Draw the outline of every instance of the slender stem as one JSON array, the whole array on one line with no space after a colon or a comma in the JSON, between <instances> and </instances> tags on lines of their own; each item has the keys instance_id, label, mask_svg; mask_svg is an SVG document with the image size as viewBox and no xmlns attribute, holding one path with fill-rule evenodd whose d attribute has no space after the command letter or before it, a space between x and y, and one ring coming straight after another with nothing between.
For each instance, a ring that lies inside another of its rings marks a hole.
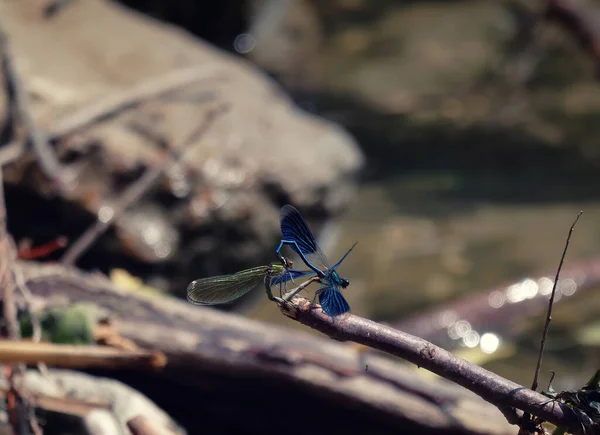
<instances>
[{"instance_id":1,"label":"slender stem","mask_svg":"<svg viewBox=\"0 0 600 435\"><path fill-rule=\"evenodd\" d=\"M2 23L0 23L0 45L2 60L2 69L5 75L6 87L12 92L13 98L13 106L17 113L20 120L28 135L38 160L40 167L46 176L48 177L64 192L67 188L67 183L64 178L62 166L49 143L45 133L37 126L33 116L28 95L17 73L9 47L8 38L3 29Z\"/></svg>"},{"instance_id":2,"label":"slender stem","mask_svg":"<svg viewBox=\"0 0 600 435\"><path fill-rule=\"evenodd\" d=\"M557 286L560 274L564 261L569 244L571 236L575 226L583 212L584 211L580 211L570 228L557 271L549 301L548 310L543 331L538 358L531 389L535 392L538 386L538 379L541 367L544 350L550 323L553 305Z\"/></svg>"}]
</instances>

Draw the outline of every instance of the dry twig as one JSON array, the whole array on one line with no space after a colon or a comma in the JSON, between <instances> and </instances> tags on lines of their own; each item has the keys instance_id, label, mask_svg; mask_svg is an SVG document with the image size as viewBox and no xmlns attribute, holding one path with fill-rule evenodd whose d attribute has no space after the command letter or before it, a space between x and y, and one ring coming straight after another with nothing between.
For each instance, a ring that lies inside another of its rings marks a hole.
<instances>
[{"instance_id":1,"label":"dry twig","mask_svg":"<svg viewBox=\"0 0 600 435\"><path fill-rule=\"evenodd\" d=\"M161 77L149 80L120 93L108 96L65 116L52 124L49 133L50 138L54 140L82 129L94 123L153 98L205 79L216 77L218 71L206 65L189 67L184 69L172 72Z\"/></svg>"},{"instance_id":2,"label":"dry twig","mask_svg":"<svg viewBox=\"0 0 600 435\"><path fill-rule=\"evenodd\" d=\"M540 345L540 348L531 389L535 392L538 386L538 378L541 367L544 349L551 319L552 309L554 302L556 290L558 284L560 273L562 268L573 230L583 212L581 210L570 228L563 252L559 264L549 300L548 309L544 327Z\"/></svg>"},{"instance_id":3,"label":"dry twig","mask_svg":"<svg viewBox=\"0 0 600 435\"><path fill-rule=\"evenodd\" d=\"M67 251L61 259L61 263L67 265L73 265L82 254L93 244L95 240L109 228L112 222L116 220L127 208L140 199L165 171L169 169L173 164L177 163L190 146L196 143L197 139L206 133L216 117L226 111L228 107L224 106L219 109L208 112L204 120L185 140L181 145L177 146L164 163L152 169L148 170L137 180L128 187L112 209L110 217L101 220L99 216L97 221L83 233Z\"/></svg>"},{"instance_id":4,"label":"dry twig","mask_svg":"<svg viewBox=\"0 0 600 435\"><path fill-rule=\"evenodd\" d=\"M105 346L62 345L50 343L36 343L28 341L10 342L0 341L0 363L5 364L21 363L28 364L34 364L41 362L57 367L66 368L89 368L93 367L114 368L130 367L141 368L163 368L166 364L166 357L160 352L141 350L123 350Z\"/></svg>"},{"instance_id":5,"label":"dry twig","mask_svg":"<svg viewBox=\"0 0 600 435\"><path fill-rule=\"evenodd\" d=\"M5 33L1 21L0 24L0 51L2 59L2 68L4 76L6 90L11 100L13 108L17 114L19 119L26 131L28 138L31 142L39 162L40 167L46 176L55 183L58 189L62 191L66 191L68 183L64 180L62 167L52 148L49 144L45 133L37 126L32 113L28 96L15 68L7 37ZM24 149L26 145L20 141L4 146L11 150L14 147Z\"/></svg>"},{"instance_id":6,"label":"dry twig","mask_svg":"<svg viewBox=\"0 0 600 435\"><path fill-rule=\"evenodd\" d=\"M127 90L93 102L51 123L47 134L48 140L55 141L67 135L81 130L95 123L119 113L124 110L131 108L145 101L155 98L191 84L216 76L218 71L213 68L204 65L190 67L167 74L158 78L151 79ZM23 143L19 141L13 141L0 149L0 165L4 165L17 159L22 155L25 148Z\"/></svg>"}]
</instances>

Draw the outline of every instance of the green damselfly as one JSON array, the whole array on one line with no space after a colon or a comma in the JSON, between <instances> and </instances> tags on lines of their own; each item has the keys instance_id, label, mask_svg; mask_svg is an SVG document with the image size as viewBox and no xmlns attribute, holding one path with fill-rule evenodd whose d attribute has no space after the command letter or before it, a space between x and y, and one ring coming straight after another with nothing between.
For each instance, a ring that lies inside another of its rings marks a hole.
<instances>
[{"instance_id":1,"label":"green damselfly","mask_svg":"<svg viewBox=\"0 0 600 435\"><path fill-rule=\"evenodd\" d=\"M198 305L211 305L224 304L235 300L255 289L262 283L264 283L268 299L274 301L288 300L314 280L309 280L297 289L293 291L283 299L273 297L271 285L279 284L280 288L288 282L311 273L311 271L300 271L291 269L292 263L289 259L282 257L281 262L263 266L259 266L237 272L237 273L204 278L192 281L187 288L187 298L189 302Z\"/></svg>"}]
</instances>

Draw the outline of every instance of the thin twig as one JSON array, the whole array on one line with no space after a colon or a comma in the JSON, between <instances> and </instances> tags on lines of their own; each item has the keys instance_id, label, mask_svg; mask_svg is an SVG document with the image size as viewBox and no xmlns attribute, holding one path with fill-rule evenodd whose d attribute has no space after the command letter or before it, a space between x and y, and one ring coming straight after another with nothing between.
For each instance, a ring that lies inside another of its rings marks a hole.
<instances>
[{"instance_id":1,"label":"thin twig","mask_svg":"<svg viewBox=\"0 0 600 435\"><path fill-rule=\"evenodd\" d=\"M110 403L98 401L94 402L86 400L77 399L70 397L58 397L37 392L30 395L32 403L36 406L45 410L58 412L66 414L84 414L94 410L100 409L110 411L112 408ZM0 397L3 392L0 388Z\"/></svg>"},{"instance_id":2,"label":"thin twig","mask_svg":"<svg viewBox=\"0 0 600 435\"><path fill-rule=\"evenodd\" d=\"M340 341L353 341L404 359L458 384L470 390L492 404L503 408L512 407L528 412L556 425L566 428L575 434L580 432L579 422L571 409L565 405L554 401L549 401L547 397L456 356L449 352L425 340L370 320L349 313L333 318L324 313L320 307L303 298L295 298L287 303L279 305L282 312L289 317Z\"/></svg>"},{"instance_id":3,"label":"thin twig","mask_svg":"<svg viewBox=\"0 0 600 435\"><path fill-rule=\"evenodd\" d=\"M42 362L56 367L67 368L89 368L93 367L114 368L130 367L141 368L163 368L166 364L166 356L160 352L141 350L125 350L104 346L92 345L88 346L80 345L62 345L51 343L36 343L28 341L10 342L0 340L0 364L12 364L16 363L31 364Z\"/></svg>"},{"instance_id":4,"label":"thin twig","mask_svg":"<svg viewBox=\"0 0 600 435\"><path fill-rule=\"evenodd\" d=\"M63 256L60 261L63 265L73 265L77 260L95 241L100 236L110 227L111 223L120 216L127 208L140 199L159 178L167 170L174 164L178 162L191 145L195 144L198 138L206 133L216 117L224 112L228 107L226 107L208 112L203 121L185 140L182 145L176 147L164 163L152 169L147 170L142 176L128 187L112 209L111 215L101 220L100 218L81 235L69 248Z\"/></svg>"},{"instance_id":5,"label":"thin twig","mask_svg":"<svg viewBox=\"0 0 600 435\"><path fill-rule=\"evenodd\" d=\"M538 386L538 379L541 367L544 349L551 319L552 310L557 286L560 274L564 261L569 244L571 236L574 230L574 228L583 212L581 210L570 228L563 252L560 260L549 301L547 314L543 331L538 358L531 389L535 392Z\"/></svg>"},{"instance_id":6,"label":"thin twig","mask_svg":"<svg viewBox=\"0 0 600 435\"><path fill-rule=\"evenodd\" d=\"M194 66L172 72L158 78L154 78L130 88L126 91L114 94L75 111L52 123L49 132L50 139L54 140L82 129L93 123L111 116L121 111L135 106L140 103L185 86L210 78L222 78L223 74L213 67L204 64L199 66Z\"/></svg>"},{"instance_id":7,"label":"thin twig","mask_svg":"<svg viewBox=\"0 0 600 435\"><path fill-rule=\"evenodd\" d=\"M556 374L552 369L551 372L552 374L548 384L547 391L551 391L552 387L552 384L554 380Z\"/></svg>"},{"instance_id":8,"label":"thin twig","mask_svg":"<svg viewBox=\"0 0 600 435\"><path fill-rule=\"evenodd\" d=\"M32 114L28 95L17 73L10 50L8 38L0 21L0 50L2 58L2 67L6 83L6 87L12 97L14 107L18 114L19 119L26 131L28 136L31 141L41 169L44 173L61 191L66 191L68 183L63 178L63 171L60 163L48 141L44 132L37 126Z\"/></svg>"},{"instance_id":9,"label":"thin twig","mask_svg":"<svg viewBox=\"0 0 600 435\"><path fill-rule=\"evenodd\" d=\"M158 78L154 78L131 88L126 91L117 93L78 109L72 113L66 115L50 124L47 136L50 141L55 141L66 135L76 132L92 124L119 113L124 110L135 106L145 101L155 98L172 91L209 78L223 78L222 74L218 76L219 70L203 65L190 67L167 74ZM22 155L25 148L20 141L13 141L0 148L0 165L4 165L16 160Z\"/></svg>"}]
</instances>

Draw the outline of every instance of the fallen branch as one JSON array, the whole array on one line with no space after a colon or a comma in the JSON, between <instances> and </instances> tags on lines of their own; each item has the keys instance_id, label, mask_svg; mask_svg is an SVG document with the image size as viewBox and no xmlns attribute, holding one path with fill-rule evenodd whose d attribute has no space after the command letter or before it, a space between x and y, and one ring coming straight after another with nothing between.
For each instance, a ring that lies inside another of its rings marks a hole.
<instances>
[{"instance_id":1,"label":"fallen branch","mask_svg":"<svg viewBox=\"0 0 600 435\"><path fill-rule=\"evenodd\" d=\"M334 319L324 313L319 306L314 306L306 298L295 298L287 304L280 305L280 309L286 316L321 332L338 341L352 341L399 357L456 383L470 390L489 402L499 407L512 407L522 410L566 429L571 433L579 433L580 426L576 416L571 409L540 394L469 362L425 340L352 314L344 315Z\"/></svg>"},{"instance_id":2,"label":"fallen branch","mask_svg":"<svg viewBox=\"0 0 600 435\"><path fill-rule=\"evenodd\" d=\"M37 343L26 341L12 342L0 341L0 364L12 364L16 363L31 364L43 363L60 368L107 368L111 369L129 367L158 369L166 366L166 357L160 352L137 350L124 350L103 346L63 345L48 343Z\"/></svg>"},{"instance_id":3,"label":"fallen branch","mask_svg":"<svg viewBox=\"0 0 600 435\"><path fill-rule=\"evenodd\" d=\"M236 428L260 432L276 425L289 423L289 409L303 406L307 399L318 402L320 409L332 419L353 417L353 427L380 433L393 433L390 429L408 428L419 433L510 434L515 432L497 409L474 394L449 382L416 377L412 368L378 355L368 355L367 360L356 348L285 327L268 325L206 307L194 306L185 301L138 291L128 291L114 287L104 275L84 273L65 266L18 261L26 282L40 308L64 306L76 302L90 302L107 311L113 326L119 334L144 348L157 349L165 353L169 362L159 376L153 376L151 384L163 388L176 388L177 393L169 396L156 396L157 403L184 425L195 425L200 402L212 410L225 409L240 416L239 422L227 421L234 433ZM238 390L242 384L253 391L252 395L232 395L227 391ZM271 402L267 407L258 404L284 392L287 400ZM332 428L328 426L315 429L315 434L330 433ZM214 423L206 422L208 432ZM355 411L358 407L363 411L358 416ZM137 386L128 378L129 385ZM190 402L189 396L197 398Z\"/></svg>"}]
</instances>

